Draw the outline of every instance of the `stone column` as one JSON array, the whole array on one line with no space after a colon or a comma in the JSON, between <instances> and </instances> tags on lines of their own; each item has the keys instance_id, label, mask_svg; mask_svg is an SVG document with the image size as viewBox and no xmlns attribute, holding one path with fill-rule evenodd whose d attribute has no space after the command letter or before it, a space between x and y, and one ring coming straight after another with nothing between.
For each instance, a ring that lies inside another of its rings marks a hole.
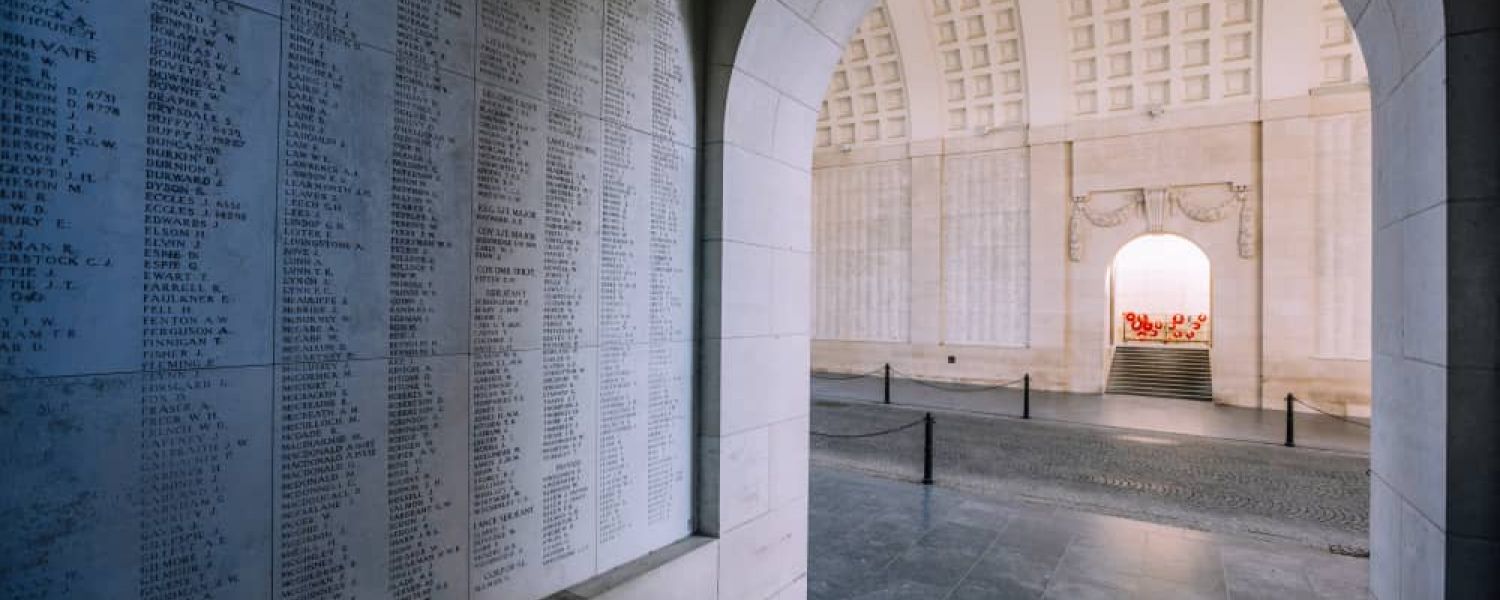
<instances>
[{"instance_id":1,"label":"stone column","mask_svg":"<svg viewBox=\"0 0 1500 600\"><path fill-rule=\"evenodd\" d=\"M1066 339L1067 309L1067 223L1071 206L1070 173L1071 147L1066 141L1035 143L1030 148L1030 296L1030 344L1033 365L1050 365L1052 369L1033 373L1033 384L1049 388L1060 386L1066 377L1063 355Z\"/></svg>"},{"instance_id":2,"label":"stone column","mask_svg":"<svg viewBox=\"0 0 1500 600\"><path fill-rule=\"evenodd\" d=\"M1500 229L1500 119L1491 102L1500 90L1500 6L1486 0L1448 0L1443 3L1345 0L1369 62L1375 111L1374 325L1371 558L1372 593L1378 598L1492 598L1500 593L1500 581L1488 575L1500 561L1500 397L1500 253L1494 232Z\"/></svg>"},{"instance_id":3,"label":"stone column","mask_svg":"<svg viewBox=\"0 0 1500 600\"><path fill-rule=\"evenodd\" d=\"M940 139L912 143L911 174L911 218L910 333L908 343L914 346L940 344L942 340L944 299L942 295L943 285L942 221L943 207L943 144Z\"/></svg>"}]
</instances>

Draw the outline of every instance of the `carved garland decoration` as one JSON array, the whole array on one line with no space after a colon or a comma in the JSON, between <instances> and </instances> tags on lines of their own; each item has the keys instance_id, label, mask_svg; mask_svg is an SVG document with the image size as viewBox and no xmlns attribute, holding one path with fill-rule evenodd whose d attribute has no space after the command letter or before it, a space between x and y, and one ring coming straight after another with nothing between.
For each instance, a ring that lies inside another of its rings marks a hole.
<instances>
[{"instance_id":1,"label":"carved garland decoration","mask_svg":"<svg viewBox=\"0 0 1500 600\"><path fill-rule=\"evenodd\" d=\"M1072 262L1081 262L1083 257L1083 230L1086 224L1101 228L1112 228L1125 224L1133 214L1139 214L1145 219L1148 233L1160 233L1165 231L1166 221L1174 209L1179 210L1186 218L1203 223L1213 223L1225 220L1236 214L1239 218L1238 244L1240 256L1245 259L1255 258L1255 212L1249 197L1249 186L1231 183L1219 184L1127 190L1106 193L1126 195L1126 202L1117 207L1106 210L1097 210L1090 204L1094 194L1073 197L1069 226L1069 257ZM1230 193L1228 198L1216 204L1198 205L1188 201L1191 191L1208 187L1216 188L1225 187Z\"/></svg>"}]
</instances>

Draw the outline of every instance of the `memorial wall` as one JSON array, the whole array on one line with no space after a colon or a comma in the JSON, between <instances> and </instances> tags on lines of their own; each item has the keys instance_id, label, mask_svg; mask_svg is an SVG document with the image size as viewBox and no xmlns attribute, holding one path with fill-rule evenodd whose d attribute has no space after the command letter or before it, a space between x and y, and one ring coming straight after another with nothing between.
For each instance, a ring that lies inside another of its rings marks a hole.
<instances>
[{"instance_id":1,"label":"memorial wall","mask_svg":"<svg viewBox=\"0 0 1500 600\"><path fill-rule=\"evenodd\" d=\"M880 0L847 40L819 106L813 154L813 370L856 374L889 364L907 376L990 385L1030 375L1033 388L1088 393L1103 392L1125 311L1110 288L1112 256L1131 240L1148 233L1180 234L1204 249L1212 261L1211 360L1218 403L1280 410L1286 392L1362 417L1370 411L1371 298L1372 124L1369 77L1351 25L1338 2L1007 0L976 2Z\"/></svg>"},{"instance_id":2,"label":"memorial wall","mask_svg":"<svg viewBox=\"0 0 1500 600\"><path fill-rule=\"evenodd\" d=\"M907 161L890 161L844 168L834 167L814 171L812 199L813 242L816 259L813 265L813 321L817 338L879 342L906 342L910 326L911 264L911 164Z\"/></svg>"},{"instance_id":3,"label":"memorial wall","mask_svg":"<svg viewBox=\"0 0 1500 600\"><path fill-rule=\"evenodd\" d=\"M690 534L697 103L689 16L677 0L5 0L0 6L0 409L0 598L538 598Z\"/></svg>"}]
</instances>

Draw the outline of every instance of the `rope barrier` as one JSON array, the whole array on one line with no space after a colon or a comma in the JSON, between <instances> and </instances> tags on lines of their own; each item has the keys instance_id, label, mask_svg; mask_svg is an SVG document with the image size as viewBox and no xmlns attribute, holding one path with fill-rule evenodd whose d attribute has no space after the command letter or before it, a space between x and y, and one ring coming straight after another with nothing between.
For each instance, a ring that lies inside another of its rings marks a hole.
<instances>
[{"instance_id":1,"label":"rope barrier","mask_svg":"<svg viewBox=\"0 0 1500 600\"><path fill-rule=\"evenodd\" d=\"M903 425L885 430L860 434L836 434L810 431L811 435L821 437L841 439L854 439L876 437L896 433L923 424L926 418Z\"/></svg>"},{"instance_id":2,"label":"rope barrier","mask_svg":"<svg viewBox=\"0 0 1500 600\"><path fill-rule=\"evenodd\" d=\"M885 367L883 366L868 372L857 374L849 374L827 373L812 372L811 376L816 379L834 380L836 381L851 380L874 376L882 373Z\"/></svg>"},{"instance_id":3,"label":"rope barrier","mask_svg":"<svg viewBox=\"0 0 1500 600\"><path fill-rule=\"evenodd\" d=\"M1371 427L1370 424L1351 419L1344 416L1336 415L1321 409L1293 395L1292 397L1295 402L1313 410L1314 411L1323 415L1361 427L1368 429Z\"/></svg>"},{"instance_id":4,"label":"rope barrier","mask_svg":"<svg viewBox=\"0 0 1500 600\"><path fill-rule=\"evenodd\" d=\"M889 369L893 375L916 384L944 391L955 392L979 392L992 391L1009 387L1021 383L1025 380L1024 376L1020 378L1000 384L981 387L975 387L965 384L954 384L950 386L946 386L940 383L921 379L911 374L902 372L894 368ZM885 365L864 373L851 374L816 372L810 374L812 378L817 379L836 381L844 381L883 375Z\"/></svg>"},{"instance_id":5,"label":"rope barrier","mask_svg":"<svg viewBox=\"0 0 1500 600\"><path fill-rule=\"evenodd\" d=\"M914 376L892 369L893 372L905 376L903 378L913 383L938 390L952 392L983 392L992 391L1009 387L1021 383L1025 380L1024 376L1015 380L995 385L983 387L977 387L967 386L963 384L953 384L957 387L948 387L936 382L927 381L919 379Z\"/></svg>"}]
</instances>

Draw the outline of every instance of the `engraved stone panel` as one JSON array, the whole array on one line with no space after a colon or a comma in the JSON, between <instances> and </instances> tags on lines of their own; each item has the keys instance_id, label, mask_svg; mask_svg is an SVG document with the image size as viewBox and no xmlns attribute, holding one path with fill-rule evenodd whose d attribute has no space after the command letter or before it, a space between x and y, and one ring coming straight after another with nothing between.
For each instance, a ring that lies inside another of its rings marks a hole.
<instances>
[{"instance_id":1,"label":"engraved stone panel","mask_svg":"<svg viewBox=\"0 0 1500 600\"><path fill-rule=\"evenodd\" d=\"M411 358L392 358L387 366L386 423L386 484L389 536L388 587L384 598L467 598L469 502L468 458L471 450L469 432L469 360L465 355Z\"/></svg>"},{"instance_id":2,"label":"engraved stone panel","mask_svg":"<svg viewBox=\"0 0 1500 600\"><path fill-rule=\"evenodd\" d=\"M140 331L132 331L141 310L134 298L119 302L119 291L141 289L140 270L124 258L142 256L141 225L143 211L139 202L111 200L143 196L145 120L125 116L145 113L147 84L139 58L133 69L103 70L107 56L143 52L148 37L145 11L120 19L115 29L99 31L108 11L91 5L52 11L43 1L23 2L6 15L4 67L4 136L0 136L0 241L0 281L7 307L0 319L0 357L5 377L127 371L139 365ZM137 223L137 227L109 227L113 223Z\"/></svg>"},{"instance_id":3,"label":"engraved stone panel","mask_svg":"<svg viewBox=\"0 0 1500 600\"><path fill-rule=\"evenodd\" d=\"M275 237L277 87L281 72L271 57L278 43L278 25L272 18L231 5L213 6L161 0L150 3L153 37L147 76L142 280L142 370L209 368L231 365L266 364L271 359L273 300L271 293L273 255L266 251Z\"/></svg>"},{"instance_id":4,"label":"engraved stone panel","mask_svg":"<svg viewBox=\"0 0 1500 600\"><path fill-rule=\"evenodd\" d=\"M649 78L638 78L639 74L651 72L654 63L652 30L653 16L653 0L606 0L603 7L604 47L601 80L603 85L602 104L602 118L641 131L650 131L653 119L651 90L654 82Z\"/></svg>"},{"instance_id":5,"label":"engraved stone panel","mask_svg":"<svg viewBox=\"0 0 1500 600\"><path fill-rule=\"evenodd\" d=\"M651 244L651 339L653 343L691 341L694 337L694 249L696 245L696 222L693 216L697 189L696 150L658 136L652 138L650 226Z\"/></svg>"},{"instance_id":6,"label":"engraved stone panel","mask_svg":"<svg viewBox=\"0 0 1500 600\"><path fill-rule=\"evenodd\" d=\"M542 436L541 413L526 399L541 397L540 350L476 354L471 361L471 437L475 440L470 453L470 538L472 546L470 582L472 597L499 597L499 588L520 589L535 562L528 552L527 541L539 539L539 496L530 474L538 462Z\"/></svg>"},{"instance_id":7,"label":"engraved stone panel","mask_svg":"<svg viewBox=\"0 0 1500 600\"><path fill-rule=\"evenodd\" d=\"M944 164L943 223L944 340L949 343L1024 348L1029 342L1030 290L1030 218L1027 150L1015 150L949 157Z\"/></svg>"},{"instance_id":8,"label":"engraved stone panel","mask_svg":"<svg viewBox=\"0 0 1500 600\"><path fill-rule=\"evenodd\" d=\"M471 298L468 260L471 256L475 160L475 87L472 81L418 60L397 60L391 130L392 166L390 171L391 209L389 213L388 302L389 333L387 354L393 356L453 355L469 351L469 310Z\"/></svg>"},{"instance_id":9,"label":"engraved stone panel","mask_svg":"<svg viewBox=\"0 0 1500 600\"><path fill-rule=\"evenodd\" d=\"M909 334L911 237L911 163L894 161L865 165L818 169L813 176L813 264L815 338L828 340L904 342Z\"/></svg>"},{"instance_id":10,"label":"engraved stone panel","mask_svg":"<svg viewBox=\"0 0 1500 600\"><path fill-rule=\"evenodd\" d=\"M678 433L688 431L682 413L690 398L682 389L690 382L680 367L686 327L682 308L691 302L691 290L680 287L690 266L673 254L693 237L678 217L691 198L691 176L684 177L682 167L692 163L673 142L606 123L605 192L601 224L599 403L597 411L599 483L598 534L600 568L611 568L661 543L661 536L688 526L686 503L676 501L665 488L687 481L685 459L663 455L664 450L688 451Z\"/></svg>"},{"instance_id":11,"label":"engraved stone panel","mask_svg":"<svg viewBox=\"0 0 1500 600\"><path fill-rule=\"evenodd\" d=\"M360 565L382 565L386 561L388 533L386 445L387 413L385 409L386 363L383 359L351 361L305 362L277 366L276 380L275 593L278 598L376 597L383 595L385 580L378 572L361 572Z\"/></svg>"},{"instance_id":12,"label":"engraved stone panel","mask_svg":"<svg viewBox=\"0 0 1500 600\"><path fill-rule=\"evenodd\" d=\"M1314 123L1316 139L1314 159L1317 245L1316 250L1316 356L1323 358L1368 360L1371 352L1371 258L1372 236L1371 118L1368 113L1318 118Z\"/></svg>"},{"instance_id":13,"label":"engraved stone panel","mask_svg":"<svg viewBox=\"0 0 1500 600\"><path fill-rule=\"evenodd\" d=\"M0 463L8 484L0 491L0 510L11 532L0 544L0 594L7 598L180 597L262 598L268 596L271 485L269 416L270 370L264 367L160 372L11 381L0 387L0 433L8 443Z\"/></svg>"},{"instance_id":14,"label":"engraved stone panel","mask_svg":"<svg viewBox=\"0 0 1500 600\"><path fill-rule=\"evenodd\" d=\"M357 42L358 34L337 11L315 10L320 3L309 0L290 3L283 31L283 99L277 249L278 362L323 362L386 356L388 341L387 316L390 286L392 159L395 61L389 54Z\"/></svg>"},{"instance_id":15,"label":"engraved stone panel","mask_svg":"<svg viewBox=\"0 0 1500 600\"><path fill-rule=\"evenodd\" d=\"M8 598L539 598L690 534L697 114L688 16L675 0L240 0L9 1L0 12L0 440L0 514L16 531L0 542L0 596Z\"/></svg>"},{"instance_id":16,"label":"engraved stone panel","mask_svg":"<svg viewBox=\"0 0 1500 600\"><path fill-rule=\"evenodd\" d=\"M417 0L395 0L394 54L400 58L418 60L426 66L435 66L466 78L473 78L477 30L475 23L478 12L478 0L447 0L440 2Z\"/></svg>"},{"instance_id":17,"label":"engraved stone panel","mask_svg":"<svg viewBox=\"0 0 1500 600\"><path fill-rule=\"evenodd\" d=\"M603 57L603 0L477 0L479 5L477 73L480 81L525 94L559 109L578 111L597 117L601 116Z\"/></svg>"},{"instance_id":18,"label":"engraved stone panel","mask_svg":"<svg viewBox=\"0 0 1500 600\"><path fill-rule=\"evenodd\" d=\"M692 64L688 46L674 41L682 39L691 24L691 14L685 14L683 3L676 0L606 0L603 7L604 39L602 74L602 115L605 120L623 124L637 131L648 132L666 139L686 144L694 143L693 107L696 103L696 90L691 81Z\"/></svg>"},{"instance_id":19,"label":"engraved stone panel","mask_svg":"<svg viewBox=\"0 0 1500 600\"><path fill-rule=\"evenodd\" d=\"M275 20L232 6L182 9L166 2L137 1L136 11L122 17L95 5L43 11L41 2L21 2L5 30L21 48L4 56L7 98L0 110L6 129L0 161L0 241L0 284L12 309L0 318L0 373L7 377L263 363L268 361L270 298L259 293L269 284L266 257L243 250L271 243L272 208L260 200L274 195L275 107L265 96L277 80L274 61L246 58L274 54ZM247 168L225 169L229 161L242 162ZM210 51L223 62L204 62Z\"/></svg>"}]
</instances>

